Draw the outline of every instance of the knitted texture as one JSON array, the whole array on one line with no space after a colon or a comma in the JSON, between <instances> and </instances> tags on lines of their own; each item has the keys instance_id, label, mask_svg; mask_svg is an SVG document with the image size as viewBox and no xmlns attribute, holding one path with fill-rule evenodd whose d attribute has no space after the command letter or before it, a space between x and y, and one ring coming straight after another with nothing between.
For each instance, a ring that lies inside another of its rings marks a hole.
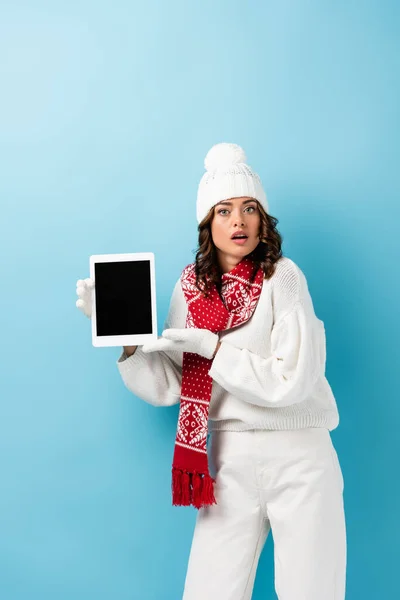
<instances>
[{"instance_id":1,"label":"knitted texture","mask_svg":"<svg viewBox=\"0 0 400 600\"><path fill-rule=\"evenodd\" d=\"M209 373L213 380L212 393L209 409L209 431L223 430L242 431L258 429L279 430L299 429L309 427L323 427L333 431L339 424L339 415L334 395L325 374L326 348L324 323L315 314L305 275L295 261L283 256L276 264L276 270L271 278L263 280L262 292L252 318L239 327L228 330L220 335L221 345L212 363ZM127 358L122 354L116 362L124 384L136 396L155 406L169 406L180 403L183 355L178 351L144 354L140 346L132 357ZM179 278L173 290L165 328L185 328L188 310Z\"/></svg>"},{"instance_id":2,"label":"knitted texture","mask_svg":"<svg viewBox=\"0 0 400 600\"><path fill-rule=\"evenodd\" d=\"M260 178L246 162L246 156L243 149L235 144L222 143L214 146L210 149L204 161L206 171L200 182L197 197L197 218L198 224L202 221L212 207L222 200L238 197L251 197L259 201L268 213L268 202Z\"/></svg>"},{"instance_id":3,"label":"knitted texture","mask_svg":"<svg viewBox=\"0 0 400 600\"><path fill-rule=\"evenodd\" d=\"M207 450L206 446L208 430L208 416L213 380L208 375L213 360L191 352L183 352L183 359L181 398L173 462L173 474L172 485L174 505L193 505L197 508L216 503L213 491L213 481L209 474ZM214 333L228 330L244 323L251 318L257 305L262 288L263 272L259 267L255 273L255 265L250 259L244 259L228 273L222 275L221 296L214 285L206 298L196 285L195 263L190 265L184 269L181 278L182 288L188 308L186 328L206 329Z\"/></svg>"}]
</instances>

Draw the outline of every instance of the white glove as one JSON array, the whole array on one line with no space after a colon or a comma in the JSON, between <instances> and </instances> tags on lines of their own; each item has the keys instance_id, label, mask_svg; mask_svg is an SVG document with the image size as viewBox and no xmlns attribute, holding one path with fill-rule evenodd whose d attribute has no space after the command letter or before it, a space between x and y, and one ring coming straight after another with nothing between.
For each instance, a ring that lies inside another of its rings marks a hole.
<instances>
[{"instance_id":1,"label":"white glove","mask_svg":"<svg viewBox=\"0 0 400 600\"><path fill-rule=\"evenodd\" d=\"M92 305L93 291L95 284L91 278L88 278L84 280L78 280L76 286L76 292L79 298L76 302L77 308L81 310L89 319L92 315Z\"/></svg>"},{"instance_id":2,"label":"white glove","mask_svg":"<svg viewBox=\"0 0 400 600\"><path fill-rule=\"evenodd\" d=\"M179 351L195 353L208 359L212 358L216 349L219 339L217 334L205 329L187 328L185 329L167 329L163 331L161 338L153 342L149 342L143 345L142 350L145 353L150 353L156 351Z\"/></svg>"}]
</instances>

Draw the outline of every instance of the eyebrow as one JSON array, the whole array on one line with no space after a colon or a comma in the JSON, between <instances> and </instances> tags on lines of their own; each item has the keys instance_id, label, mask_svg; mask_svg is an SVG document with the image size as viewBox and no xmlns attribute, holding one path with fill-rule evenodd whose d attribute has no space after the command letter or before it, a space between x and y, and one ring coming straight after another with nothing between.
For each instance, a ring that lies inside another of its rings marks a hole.
<instances>
[{"instance_id":1,"label":"eyebrow","mask_svg":"<svg viewBox=\"0 0 400 600\"><path fill-rule=\"evenodd\" d=\"M224 200L216 204L216 206L221 205L219 204L230 205L234 204L232 202L228 200ZM257 202L257 200L255 199L250 199L243 201L242 205L243 204L247 204L251 202Z\"/></svg>"}]
</instances>

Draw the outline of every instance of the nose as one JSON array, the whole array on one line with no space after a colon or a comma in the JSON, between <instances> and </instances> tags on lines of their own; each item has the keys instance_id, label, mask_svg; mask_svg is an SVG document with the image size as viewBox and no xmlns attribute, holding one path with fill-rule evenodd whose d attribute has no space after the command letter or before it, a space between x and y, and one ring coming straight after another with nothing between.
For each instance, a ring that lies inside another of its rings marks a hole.
<instances>
[{"instance_id":1,"label":"nose","mask_svg":"<svg viewBox=\"0 0 400 600\"><path fill-rule=\"evenodd\" d=\"M238 227L245 226L243 214L239 211L239 213L234 213L233 216L233 222L234 226Z\"/></svg>"},{"instance_id":2,"label":"nose","mask_svg":"<svg viewBox=\"0 0 400 600\"><path fill-rule=\"evenodd\" d=\"M244 220L243 218L239 217L238 217L234 219L234 226L237 227L243 227L245 225Z\"/></svg>"}]
</instances>

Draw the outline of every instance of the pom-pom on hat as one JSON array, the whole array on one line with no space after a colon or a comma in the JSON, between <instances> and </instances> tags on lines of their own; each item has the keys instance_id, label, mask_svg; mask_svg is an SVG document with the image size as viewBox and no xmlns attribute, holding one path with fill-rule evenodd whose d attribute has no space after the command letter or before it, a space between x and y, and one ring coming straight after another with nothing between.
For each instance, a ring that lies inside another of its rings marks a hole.
<instances>
[{"instance_id":1,"label":"pom-pom on hat","mask_svg":"<svg viewBox=\"0 0 400 600\"><path fill-rule=\"evenodd\" d=\"M246 163L246 156L244 151L239 145L228 143L219 143L211 148L207 154L204 163L206 171L200 182L197 197L197 218L198 224L205 218L211 208L221 201L231 198L248 196L258 200L268 213L268 202L260 178Z\"/></svg>"}]
</instances>

